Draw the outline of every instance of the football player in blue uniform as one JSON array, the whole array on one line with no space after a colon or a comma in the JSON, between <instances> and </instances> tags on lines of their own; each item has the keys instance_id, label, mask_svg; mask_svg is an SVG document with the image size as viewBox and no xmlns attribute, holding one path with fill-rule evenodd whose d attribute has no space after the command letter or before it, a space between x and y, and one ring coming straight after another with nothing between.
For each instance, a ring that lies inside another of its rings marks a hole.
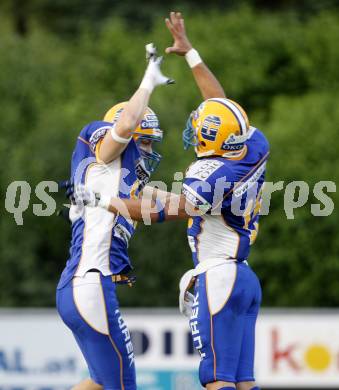
<instances>
[{"instance_id":1,"label":"football player in blue uniform","mask_svg":"<svg viewBox=\"0 0 339 390\"><path fill-rule=\"evenodd\" d=\"M60 315L73 334L88 365L90 377L72 388L76 390L136 390L136 382L133 348L129 331L120 314L116 291L116 283L131 283L127 274L132 267L127 251L128 243L135 229L135 222L117 213L113 214L101 208L81 210L74 204L69 211L72 224L72 238L69 259L60 279L57 289L57 308ZM153 141L161 141L162 135L156 114L147 106L152 92L157 85L167 84L173 81L162 75L160 68L161 58L156 57L152 46L149 51L150 60L143 79L140 86L128 102L115 105L106 115L104 121L95 121L84 127L79 134L72 157L71 170L71 181L77 184L82 183L93 190L108 195L114 195L124 199L137 198L162 157L151 149Z\"/></svg>"},{"instance_id":2,"label":"football player in blue uniform","mask_svg":"<svg viewBox=\"0 0 339 390\"><path fill-rule=\"evenodd\" d=\"M194 146L197 159L187 168L181 197L168 193L148 204L141 199L136 200L112 198L106 195L94 192L83 186L74 187L73 199L76 204L117 212L141 222L146 214L154 223L179 219L188 219L187 234L195 268L186 272L180 282L180 311L189 317L193 341L201 357L199 373L201 384L209 390L257 390L254 374L255 325L261 301L261 287L256 275L247 263L250 247L257 237L261 199L269 148L268 142L261 131L250 125L246 114L240 105L225 97L222 87L202 61L197 51L193 49L185 33L184 22L180 13L172 13L166 23L174 39L174 45L166 49L166 53L174 53L185 56L205 100L189 117L183 134L184 148ZM194 284L194 295L188 291ZM177 203L177 210L173 207Z\"/></svg>"}]
</instances>

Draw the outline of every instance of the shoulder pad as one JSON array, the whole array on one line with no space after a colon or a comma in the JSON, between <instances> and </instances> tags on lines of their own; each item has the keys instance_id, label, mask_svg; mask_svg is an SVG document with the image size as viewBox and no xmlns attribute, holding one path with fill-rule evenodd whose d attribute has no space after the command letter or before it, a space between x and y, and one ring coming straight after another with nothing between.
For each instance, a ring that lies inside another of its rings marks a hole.
<instances>
[{"instance_id":1,"label":"shoulder pad","mask_svg":"<svg viewBox=\"0 0 339 390\"><path fill-rule=\"evenodd\" d=\"M100 126L94 126L90 129L89 140L88 140L92 151L95 153L95 149L96 145L100 139L104 137L107 131L111 130L112 126L111 124L103 124Z\"/></svg>"}]
</instances>

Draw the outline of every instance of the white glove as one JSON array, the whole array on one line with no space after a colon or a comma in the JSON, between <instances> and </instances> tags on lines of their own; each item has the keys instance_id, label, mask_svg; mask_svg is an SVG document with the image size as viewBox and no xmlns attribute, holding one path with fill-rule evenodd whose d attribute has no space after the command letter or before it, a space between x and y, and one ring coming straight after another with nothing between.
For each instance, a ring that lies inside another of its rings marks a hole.
<instances>
[{"instance_id":1,"label":"white glove","mask_svg":"<svg viewBox=\"0 0 339 390\"><path fill-rule=\"evenodd\" d=\"M145 45L146 53L146 60L149 61L152 56L156 56L157 54L157 49L153 42Z\"/></svg>"},{"instance_id":2,"label":"white glove","mask_svg":"<svg viewBox=\"0 0 339 390\"><path fill-rule=\"evenodd\" d=\"M105 209L108 209L110 202L110 197L106 197L99 193L97 193L82 184L74 185L74 191L72 199L75 204L80 208L85 206L92 207L101 207Z\"/></svg>"},{"instance_id":3,"label":"white glove","mask_svg":"<svg viewBox=\"0 0 339 390\"><path fill-rule=\"evenodd\" d=\"M147 89L151 93L156 86L166 84L173 84L175 81L163 75L161 71L160 67L163 57L156 57L156 47L152 44L146 44L146 57L149 61L148 65L145 72L144 77L140 85L140 88Z\"/></svg>"},{"instance_id":4,"label":"white glove","mask_svg":"<svg viewBox=\"0 0 339 390\"><path fill-rule=\"evenodd\" d=\"M189 318L191 317L192 312L192 308L194 301L194 295L189 292L188 290L192 285L194 281L193 270L188 270L181 278L179 284L179 288L180 292L179 297L179 309L181 313L182 314Z\"/></svg>"},{"instance_id":5,"label":"white glove","mask_svg":"<svg viewBox=\"0 0 339 390\"><path fill-rule=\"evenodd\" d=\"M194 303L194 299L195 299L194 295L187 291L185 293L184 299L180 300L179 301L179 309L181 313L182 314L188 318L190 318L192 314L192 308Z\"/></svg>"}]
</instances>

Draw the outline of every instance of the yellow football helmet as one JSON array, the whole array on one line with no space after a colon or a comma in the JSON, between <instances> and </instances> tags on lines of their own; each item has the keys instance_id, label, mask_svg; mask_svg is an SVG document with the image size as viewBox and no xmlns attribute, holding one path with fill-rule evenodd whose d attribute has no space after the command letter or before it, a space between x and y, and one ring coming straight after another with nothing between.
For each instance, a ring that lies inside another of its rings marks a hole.
<instances>
[{"instance_id":1,"label":"yellow football helmet","mask_svg":"<svg viewBox=\"0 0 339 390\"><path fill-rule=\"evenodd\" d=\"M249 121L247 115L240 105L230 99L222 98L212 98L201 103L197 110L192 112L187 122L186 127L183 132L184 149L187 150L189 146L194 146L198 157L216 156L229 157L239 157L244 153L246 148L245 143L247 139L249 128Z\"/></svg>"},{"instance_id":2,"label":"yellow football helmet","mask_svg":"<svg viewBox=\"0 0 339 390\"><path fill-rule=\"evenodd\" d=\"M159 121L157 116L151 108L147 107L145 112L143 118L140 123L132 133L133 138L138 145L142 139L147 140L158 142L161 142L163 138L163 132L159 126ZM151 173L156 169L159 164L162 157L158 152L152 151L151 153L139 148L140 153L145 162L147 168ZM115 105L107 111L103 119L105 121L113 123L117 121L127 102L123 102Z\"/></svg>"}]
</instances>

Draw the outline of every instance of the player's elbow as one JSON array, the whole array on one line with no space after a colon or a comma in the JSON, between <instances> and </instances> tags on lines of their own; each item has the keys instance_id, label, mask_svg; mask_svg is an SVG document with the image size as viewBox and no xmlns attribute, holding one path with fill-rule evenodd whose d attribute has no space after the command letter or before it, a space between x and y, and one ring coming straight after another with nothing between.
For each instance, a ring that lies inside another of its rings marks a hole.
<instances>
[{"instance_id":1,"label":"player's elbow","mask_svg":"<svg viewBox=\"0 0 339 390\"><path fill-rule=\"evenodd\" d=\"M116 131L119 136L126 137L126 135L130 136L131 132L138 126L138 118L136 115L130 114L122 118L121 119L117 124Z\"/></svg>"},{"instance_id":2,"label":"player's elbow","mask_svg":"<svg viewBox=\"0 0 339 390\"><path fill-rule=\"evenodd\" d=\"M100 164L108 164L115 160L119 155L119 153L114 151L110 151L109 153L101 152L98 154L97 161Z\"/></svg>"}]
</instances>

